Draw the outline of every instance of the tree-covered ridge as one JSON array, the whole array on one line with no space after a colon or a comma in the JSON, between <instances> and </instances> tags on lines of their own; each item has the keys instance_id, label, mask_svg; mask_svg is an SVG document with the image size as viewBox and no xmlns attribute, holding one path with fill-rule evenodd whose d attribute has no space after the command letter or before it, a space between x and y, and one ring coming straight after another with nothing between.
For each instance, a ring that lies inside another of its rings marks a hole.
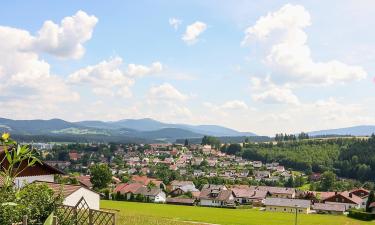
<instances>
[{"instance_id":1,"label":"tree-covered ridge","mask_svg":"<svg viewBox=\"0 0 375 225\"><path fill-rule=\"evenodd\" d=\"M375 174L375 135L367 139L343 138L324 140L308 140L298 141L278 142L276 145L271 143L267 144L257 144L247 143L241 155L245 158L253 160L260 160L264 162L268 162L277 161L288 167L307 172L308 174L312 172L323 172L329 170L334 171L338 176L358 179L362 181L373 180L375 179L371 174Z\"/></svg>"}]
</instances>

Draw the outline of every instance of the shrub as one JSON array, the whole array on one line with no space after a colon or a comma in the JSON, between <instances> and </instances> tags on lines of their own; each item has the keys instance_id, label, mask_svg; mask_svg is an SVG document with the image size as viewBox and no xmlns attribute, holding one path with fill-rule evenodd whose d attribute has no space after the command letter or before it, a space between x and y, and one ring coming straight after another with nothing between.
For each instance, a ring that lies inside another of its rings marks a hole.
<instances>
[{"instance_id":1,"label":"shrub","mask_svg":"<svg viewBox=\"0 0 375 225\"><path fill-rule=\"evenodd\" d=\"M22 216L27 215L30 221L34 221L37 223L42 223L54 210L57 204L61 203L61 199L60 196L55 197L53 192L47 185L43 184L29 184L24 187L20 190L16 192L13 188L3 189L0 190L0 223L5 225L14 223L22 221Z\"/></svg>"},{"instance_id":2,"label":"shrub","mask_svg":"<svg viewBox=\"0 0 375 225\"><path fill-rule=\"evenodd\" d=\"M353 209L349 211L348 217L349 217L361 220L368 221L375 219L375 214L373 214L366 212Z\"/></svg>"}]
</instances>

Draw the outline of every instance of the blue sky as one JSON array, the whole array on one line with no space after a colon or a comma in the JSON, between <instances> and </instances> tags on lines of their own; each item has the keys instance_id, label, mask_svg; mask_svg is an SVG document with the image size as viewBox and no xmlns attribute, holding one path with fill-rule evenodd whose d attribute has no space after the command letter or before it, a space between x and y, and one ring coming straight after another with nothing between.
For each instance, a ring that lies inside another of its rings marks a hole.
<instances>
[{"instance_id":1,"label":"blue sky","mask_svg":"<svg viewBox=\"0 0 375 225\"><path fill-rule=\"evenodd\" d=\"M111 120L149 117L166 122L224 125L239 130L271 135L277 132L297 132L375 123L375 87L374 78L375 42L373 1L238 1L208 1L69 1L59 2L37 1L10 1L0 3L0 75L0 116L14 119L59 118L71 121L84 120Z\"/></svg>"}]
</instances>

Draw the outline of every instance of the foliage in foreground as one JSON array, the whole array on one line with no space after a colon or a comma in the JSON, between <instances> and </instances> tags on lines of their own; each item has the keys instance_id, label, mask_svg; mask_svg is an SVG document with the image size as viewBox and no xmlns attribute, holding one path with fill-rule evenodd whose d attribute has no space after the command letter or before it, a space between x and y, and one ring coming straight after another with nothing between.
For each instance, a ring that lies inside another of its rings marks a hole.
<instances>
[{"instance_id":1,"label":"foliage in foreground","mask_svg":"<svg viewBox=\"0 0 375 225\"><path fill-rule=\"evenodd\" d=\"M56 205L61 203L61 195L54 195L54 192L47 185L34 183L26 185L20 189L14 186L16 177L22 173L26 168L31 167L40 162L35 153L35 152L26 145L21 146L11 139L10 138L9 134L5 133L0 137L0 145L4 146L4 157L0 161L1 167L0 176L3 178L4 182L0 190L0 225L6 225L22 221L22 216L27 215L31 224L38 224L43 223L48 216L52 213L56 206Z\"/></svg>"},{"instance_id":2,"label":"foliage in foreground","mask_svg":"<svg viewBox=\"0 0 375 225\"><path fill-rule=\"evenodd\" d=\"M38 184L34 183L27 185L18 191L16 191L13 189L0 189L0 224L8 225L9 224L22 221L23 215L27 215L30 221L34 221L34 223L41 223L45 221L48 216L52 213L55 208L57 204L61 203L61 199L60 196L54 196L53 192L47 185L43 184Z\"/></svg>"}]
</instances>

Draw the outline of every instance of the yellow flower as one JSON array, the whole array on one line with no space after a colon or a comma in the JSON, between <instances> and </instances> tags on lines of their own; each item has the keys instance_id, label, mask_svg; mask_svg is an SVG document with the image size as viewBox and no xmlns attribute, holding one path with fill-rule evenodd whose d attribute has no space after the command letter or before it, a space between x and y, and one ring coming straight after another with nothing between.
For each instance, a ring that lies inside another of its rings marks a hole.
<instances>
[{"instance_id":1,"label":"yellow flower","mask_svg":"<svg viewBox=\"0 0 375 225\"><path fill-rule=\"evenodd\" d=\"M4 140L8 140L10 136L10 134L8 133L3 133L2 136L3 141Z\"/></svg>"}]
</instances>

